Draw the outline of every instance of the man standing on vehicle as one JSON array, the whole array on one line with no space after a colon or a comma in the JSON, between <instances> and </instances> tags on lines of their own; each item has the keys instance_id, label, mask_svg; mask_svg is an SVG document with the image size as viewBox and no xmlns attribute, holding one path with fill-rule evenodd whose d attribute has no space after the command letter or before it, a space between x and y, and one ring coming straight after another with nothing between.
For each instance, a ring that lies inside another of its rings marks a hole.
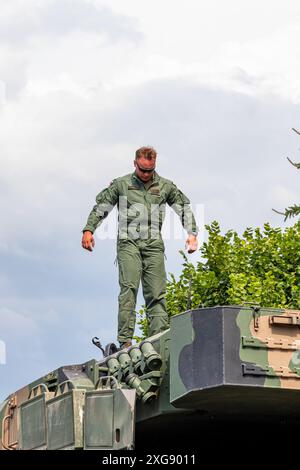
<instances>
[{"instance_id":1,"label":"man standing on vehicle","mask_svg":"<svg viewBox=\"0 0 300 470\"><path fill-rule=\"evenodd\" d=\"M93 233L117 203L119 211L119 225L117 245L117 257L119 268L119 282L120 286L118 324L118 339L121 348L131 346L135 327L136 315L135 309L138 290L141 280L149 328L149 337L168 328L168 316L166 310L165 296L166 292L166 276L164 260L164 243L161 236L161 229L164 217L166 203L172 207L179 216L183 226L187 231L186 247L189 253L196 251L198 246L197 236L198 232L194 216L191 210L189 199L177 188L173 182L158 175L155 170L157 153L153 147L140 147L136 152L134 163L135 169L134 173L114 179L111 184L97 195L96 202L88 218L87 223L83 230L82 247L87 250L92 251L95 244Z\"/></svg>"}]
</instances>

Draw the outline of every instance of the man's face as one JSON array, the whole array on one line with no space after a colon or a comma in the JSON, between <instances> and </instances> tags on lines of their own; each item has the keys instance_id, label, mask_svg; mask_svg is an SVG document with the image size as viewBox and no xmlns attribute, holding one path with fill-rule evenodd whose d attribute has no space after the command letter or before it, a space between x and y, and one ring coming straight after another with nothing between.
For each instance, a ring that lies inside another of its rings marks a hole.
<instances>
[{"instance_id":1,"label":"man's face","mask_svg":"<svg viewBox=\"0 0 300 470\"><path fill-rule=\"evenodd\" d=\"M142 156L138 159L134 161L135 168L137 176L144 182L146 182L150 181L153 175L155 168L156 162L156 158L148 159Z\"/></svg>"}]
</instances>

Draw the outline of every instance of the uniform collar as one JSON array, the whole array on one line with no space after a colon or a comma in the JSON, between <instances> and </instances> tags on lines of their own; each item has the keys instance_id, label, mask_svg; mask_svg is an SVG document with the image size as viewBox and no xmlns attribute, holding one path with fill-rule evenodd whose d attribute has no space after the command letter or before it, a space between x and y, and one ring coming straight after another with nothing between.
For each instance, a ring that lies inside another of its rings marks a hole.
<instances>
[{"instance_id":1,"label":"uniform collar","mask_svg":"<svg viewBox=\"0 0 300 470\"><path fill-rule=\"evenodd\" d=\"M144 182L137 176L135 171L131 174L133 180L138 182L140 184L144 184ZM150 182L155 183L159 181L159 176L156 171L154 171L152 181Z\"/></svg>"}]
</instances>

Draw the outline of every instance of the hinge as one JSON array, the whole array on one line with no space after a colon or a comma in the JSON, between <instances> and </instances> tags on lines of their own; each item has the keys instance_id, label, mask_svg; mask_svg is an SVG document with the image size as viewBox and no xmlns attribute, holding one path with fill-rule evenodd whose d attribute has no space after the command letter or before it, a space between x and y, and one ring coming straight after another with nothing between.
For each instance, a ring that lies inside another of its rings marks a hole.
<instances>
[{"instance_id":1,"label":"hinge","mask_svg":"<svg viewBox=\"0 0 300 470\"><path fill-rule=\"evenodd\" d=\"M254 329L256 332L259 328L260 309L260 306L251 306L251 307L253 310L254 328Z\"/></svg>"},{"instance_id":2,"label":"hinge","mask_svg":"<svg viewBox=\"0 0 300 470\"><path fill-rule=\"evenodd\" d=\"M257 331L258 331L259 327L259 323L260 311L261 306L258 304L254 304L250 302L243 302L243 305L250 305L248 306L252 309L253 315L254 330Z\"/></svg>"}]
</instances>

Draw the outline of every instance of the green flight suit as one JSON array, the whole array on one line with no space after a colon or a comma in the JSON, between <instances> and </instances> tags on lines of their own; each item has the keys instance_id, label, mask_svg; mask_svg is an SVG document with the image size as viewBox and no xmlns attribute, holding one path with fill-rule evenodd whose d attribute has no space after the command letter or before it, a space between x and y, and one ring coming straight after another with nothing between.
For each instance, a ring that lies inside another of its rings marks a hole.
<instances>
[{"instance_id":1,"label":"green flight suit","mask_svg":"<svg viewBox=\"0 0 300 470\"><path fill-rule=\"evenodd\" d=\"M134 332L136 317L135 307L139 285L141 280L149 328L149 337L168 328L168 316L166 310L165 296L166 290L166 275L164 261L164 243L161 237L161 229L164 217L166 203L172 207L180 217L182 224L188 233L197 234L198 229L189 205L190 201L171 181L161 177L155 172L151 181L144 184L134 173L113 180L109 187L100 192L96 198L96 203L91 212L83 232L88 230L93 233L117 203L119 211L119 230L117 242L117 256L119 268L119 281L120 287L118 325L118 341L125 342L132 339Z\"/></svg>"}]
</instances>

